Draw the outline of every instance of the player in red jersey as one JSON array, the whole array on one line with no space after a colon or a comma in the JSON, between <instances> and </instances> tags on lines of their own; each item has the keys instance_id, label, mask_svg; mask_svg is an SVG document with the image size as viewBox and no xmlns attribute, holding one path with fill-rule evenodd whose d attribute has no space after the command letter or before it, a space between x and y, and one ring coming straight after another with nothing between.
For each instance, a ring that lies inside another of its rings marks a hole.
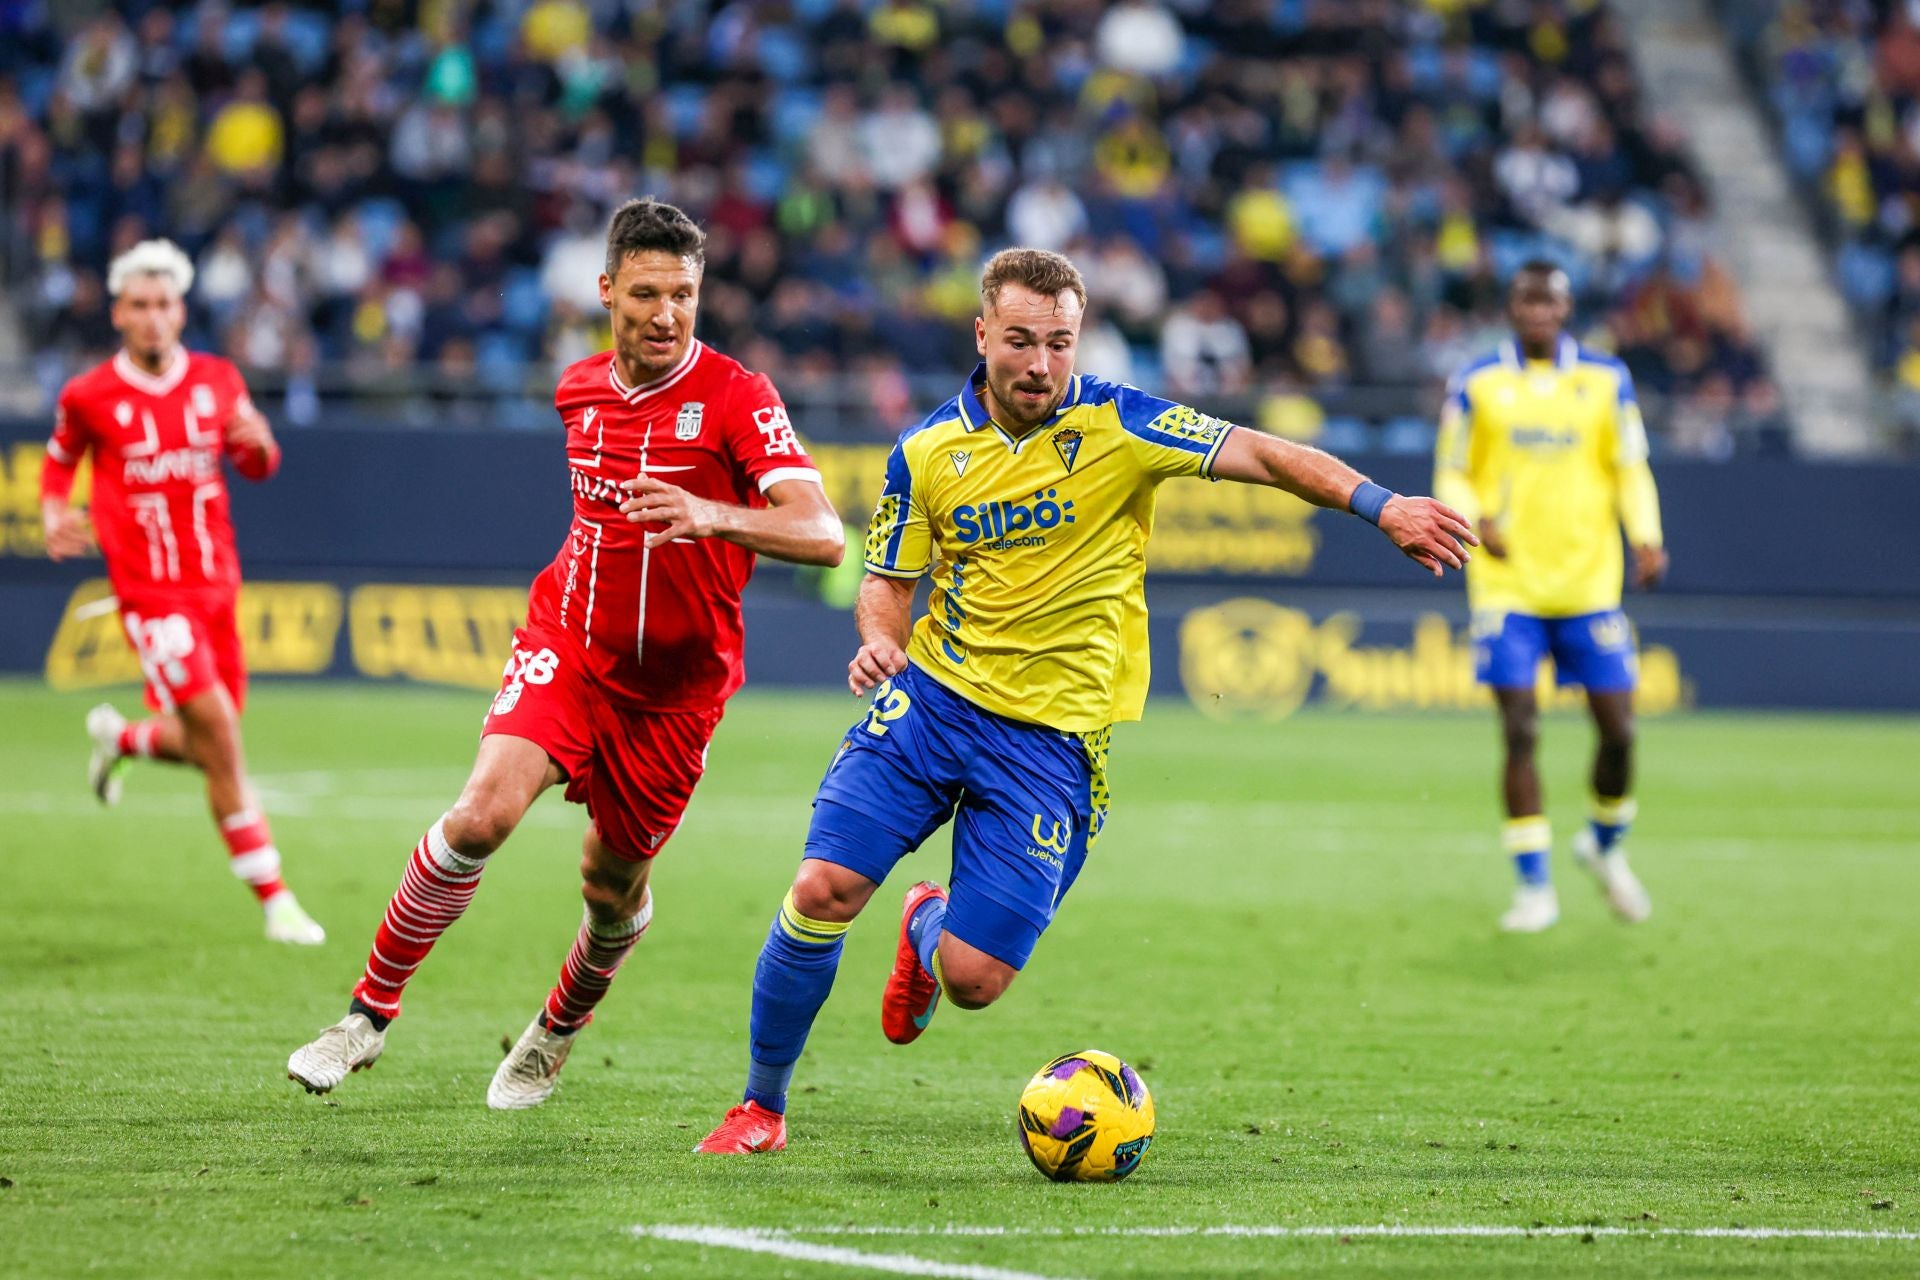
<instances>
[{"instance_id":1,"label":"player in red jersey","mask_svg":"<svg viewBox=\"0 0 1920 1280\"><path fill-rule=\"evenodd\" d=\"M61 561L89 552L97 536L127 635L145 675L151 717L130 723L108 703L92 709L86 724L94 745L89 780L103 804L118 803L123 762L138 757L193 764L205 774L208 799L235 875L250 884L262 904L270 940L318 945L326 934L303 910L281 878L279 855L246 775L239 722L248 681L234 612L241 579L221 462L223 455L249 480L266 480L279 467L280 449L234 366L222 358L187 351L180 342L194 268L172 242L150 239L117 258L108 270L113 322L124 343L119 353L65 385L40 482L45 541L50 558ZM94 460L91 518L68 502L79 462L90 451Z\"/></svg>"},{"instance_id":2,"label":"player in red jersey","mask_svg":"<svg viewBox=\"0 0 1920 1280\"><path fill-rule=\"evenodd\" d=\"M380 927L346 1017L289 1057L288 1077L320 1094L380 1056L388 1023L400 1014L402 990L438 938L469 904L485 866L541 791L564 781L567 798L589 808L582 867L586 916L547 1001L494 1074L487 1101L496 1110L534 1107L548 1098L575 1038L653 916L648 881L653 858L675 830L704 767L706 748L727 699L743 682L741 594L758 553L800 563L835 565L842 558L843 529L772 385L693 337L703 266L704 233L679 209L647 198L623 205L611 219L601 297L613 320L614 349L574 364L561 377L554 403L565 429L575 519L555 561L536 579L466 788L416 846Z\"/></svg>"}]
</instances>

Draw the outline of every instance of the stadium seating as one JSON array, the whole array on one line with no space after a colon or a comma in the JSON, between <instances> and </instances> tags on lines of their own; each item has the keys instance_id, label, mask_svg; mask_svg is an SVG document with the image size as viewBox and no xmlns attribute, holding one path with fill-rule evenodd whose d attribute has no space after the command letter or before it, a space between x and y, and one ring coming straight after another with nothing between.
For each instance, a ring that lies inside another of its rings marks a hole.
<instances>
[{"instance_id":1,"label":"stadium seating","mask_svg":"<svg viewBox=\"0 0 1920 1280\"><path fill-rule=\"evenodd\" d=\"M23 300L46 387L109 340L99 275L109 254L144 234L173 235L226 293L197 312L195 342L235 353L265 386L288 384L296 422L413 380L431 398L477 357L485 387L512 396L595 344L591 299L555 280L589 279L598 224L619 198L650 191L686 204L713 230L704 333L783 383L804 429L824 438L885 439L920 405L944 397L969 356L970 278L983 252L1017 237L1072 251L1087 265L1098 304L1088 339L1113 367L1255 421L1296 420L1266 402L1303 393L1318 402L1338 439L1405 452L1422 447L1442 379L1501 332L1501 280L1520 260L1543 253L1568 265L1580 294L1582 335L1628 360L1662 448L1716 456L1777 435L1778 401L1701 227L1706 197L1677 128L1645 107L1618 22L1604 4L1557 0L1518 6L1441 0L1130 0L1117 4L836 0L647 8L511 0L468 11L462 6L235 7L126 4L101 17L52 5L8 6L0 18L0 186L9 295ZM1163 347L1163 320L1201 315L1209 342L1198 363ZM1873 255L1856 264L1857 294L1898 293L1897 272Z\"/></svg>"},{"instance_id":2,"label":"stadium seating","mask_svg":"<svg viewBox=\"0 0 1920 1280\"><path fill-rule=\"evenodd\" d=\"M1868 4L1809 3L1804 0L1720 1L1719 10L1748 74L1774 114L1783 152L1834 248L1836 276L1868 335L1874 361L1887 379L1895 421L1908 432L1920 437L1920 246L1920 204L1915 204L1920 151L1914 132L1920 83L1920 9L1886 0Z\"/></svg>"}]
</instances>

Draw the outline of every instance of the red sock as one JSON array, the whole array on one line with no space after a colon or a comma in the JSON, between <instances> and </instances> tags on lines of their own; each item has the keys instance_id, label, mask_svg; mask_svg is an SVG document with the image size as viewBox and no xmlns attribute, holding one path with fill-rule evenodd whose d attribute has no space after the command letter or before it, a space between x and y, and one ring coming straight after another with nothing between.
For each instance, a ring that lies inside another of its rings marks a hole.
<instances>
[{"instance_id":1,"label":"red sock","mask_svg":"<svg viewBox=\"0 0 1920 1280\"><path fill-rule=\"evenodd\" d=\"M119 734L117 746L122 756L154 757L159 724L152 720L145 720L124 725Z\"/></svg>"},{"instance_id":2,"label":"red sock","mask_svg":"<svg viewBox=\"0 0 1920 1280\"><path fill-rule=\"evenodd\" d=\"M440 936L463 913L475 893L486 860L467 857L452 849L443 835L443 822L437 822L414 848L398 888L377 931L364 974L352 996L387 1018L398 1017L403 988Z\"/></svg>"},{"instance_id":3,"label":"red sock","mask_svg":"<svg viewBox=\"0 0 1920 1280\"><path fill-rule=\"evenodd\" d=\"M247 882L262 903L287 889L280 875L281 860L264 817L249 807L220 819L220 832L229 850L230 868L235 876Z\"/></svg>"},{"instance_id":4,"label":"red sock","mask_svg":"<svg viewBox=\"0 0 1920 1280\"><path fill-rule=\"evenodd\" d=\"M620 965L650 925L653 909L651 891L635 918L609 925L597 925L589 912L563 965L558 982L546 1000L546 1020L550 1029L558 1031L576 1030L590 1021L595 1007L605 995Z\"/></svg>"}]
</instances>

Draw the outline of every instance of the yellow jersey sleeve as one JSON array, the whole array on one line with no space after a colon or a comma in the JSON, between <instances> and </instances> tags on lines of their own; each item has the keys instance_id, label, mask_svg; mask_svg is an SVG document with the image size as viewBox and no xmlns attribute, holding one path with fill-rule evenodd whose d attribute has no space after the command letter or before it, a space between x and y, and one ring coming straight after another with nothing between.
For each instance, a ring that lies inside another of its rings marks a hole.
<instances>
[{"instance_id":1,"label":"yellow jersey sleeve","mask_svg":"<svg viewBox=\"0 0 1920 1280\"><path fill-rule=\"evenodd\" d=\"M1212 479L1212 466L1234 425L1185 405L1155 397L1124 383L1114 388L1112 406L1127 437L1135 460L1146 474L1158 480L1190 475Z\"/></svg>"},{"instance_id":2,"label":"yellow jersey sleeve","mask_svg":"<svg viewBox=\"0 0 1920 1280\"><path fill-rule=\"evenodd\" d=\"M869 525L864 556L867 571L891 578L916 579L927 573L932 555L932 539L927 513L908 450L910 435L897 442L888 458L882 492Z\"/></svg>"},{"instance_id":3,"label":"yellow jersey sleeve","mask_svg":"<svg viewBox=\"0 0 1920 1280\"><path fill-rule=\"evenodd\" d=\"M1455 374L1449 386L1441 412L1436 450L1434 497L1459 513L1472 525L1480 519L1481 507L1471 476L1470 457L1473 412L1465 370Z\"/></svg>"},{"instance_id":4,"label":"yellow jersey sleeve","mask_svg":"<svg viewBox=\"0 0 1920 1280\"><path fill-rule=\"evenodd\" d=\"M1629 544L1637 546L1662 546L1663 531L1656 487L1649 465L1649 446L1646 430L1630 375L1623 367L1620 372L1620 386L1614 424L1613 455L1619 516Z\"/></svg>"}]
</instances>

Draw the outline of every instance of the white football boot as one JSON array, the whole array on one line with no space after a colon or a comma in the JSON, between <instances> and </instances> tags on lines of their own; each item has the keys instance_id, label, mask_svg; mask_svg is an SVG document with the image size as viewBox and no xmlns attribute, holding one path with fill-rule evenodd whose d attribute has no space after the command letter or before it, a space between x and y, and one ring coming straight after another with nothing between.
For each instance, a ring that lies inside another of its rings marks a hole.
<instances>
[{"instance_id":1,"label":"white football boot","mask_svg":"<svg viewBox=\"0 0 1920 1280\"><path fill-rule=\"evenodd\" d=\"M1512 906L1501 917L1500 926L1503 931L1519 933L1537 933L1552 927L1560 919L1556 890L1551 886L1522 886L1516 888Z\"/></svg>"},{"instance_id":2,"label":"white football boot","mask_svg":"<svg viewBox=\"0 0 1920 1280\"><path fill-rule=\"evenodd\" d=\"M323 1030L315 1040L295 1051L287 1062L288 1078L302 1085L312 1094L328 1093L351 1073L372 1067L383 1051L385 1032L375 1029L369 1019L357 1012L351 1012L337 1023Z\"/></svg>"},{"instance_id":3,"label":"white football boot","mask_svg":"<svg viewBox=\"0 0 1920 1280\"><path fill-rule=\"evenodd\" d=\"M1626 923L1639 923L1649 919L1651 912L1650 896L1629 866L1622 846L1617 843L1613 849L1603 854L1599 849L1597 839L1590 827L1582 827L1574 836L1571 849L1575 860L1595 877L1615 914Z\"/></svg>"},{"instance_id":4,"label":"white football boot","mask_svg":"<svg viewBox=\"0 0 1920 1280\"><path fill-rule=\"evenodd\" d=\"M545 1102L556 1086L558 1077L579 1032L561 1034L548 1030L537 1015L498 1067L490 1083L487 1094L488 1107L497 1110L531 1109Z\"/></svg>"},{"instance_id":5,"label":"white football boot","mask_svg":"<svg viewBox=\"0 0 1920 1280\"><path fill-rule=\"evenodd\" d=\"M323 927L307 914L290 891L284 891L276 894L262 905L265 918L265 936L271 941L300 945L318 945L325 942L326 934Z\"/></svg>"},{"instance_id":6,"label":"white football boot","mask_svg":"<svg viewBox=\"0 0 1920 1280\"><path fill-rule=\"evenodd\" d=\"M128 721L110 704L101 703L89 711L85 723L86 731L94 744L88 767L88 784L103 805L112 807L118 804L122 796L123 780L120 775L127 758L119 749L119 738Z\"/></svg>"}]
</instances>

